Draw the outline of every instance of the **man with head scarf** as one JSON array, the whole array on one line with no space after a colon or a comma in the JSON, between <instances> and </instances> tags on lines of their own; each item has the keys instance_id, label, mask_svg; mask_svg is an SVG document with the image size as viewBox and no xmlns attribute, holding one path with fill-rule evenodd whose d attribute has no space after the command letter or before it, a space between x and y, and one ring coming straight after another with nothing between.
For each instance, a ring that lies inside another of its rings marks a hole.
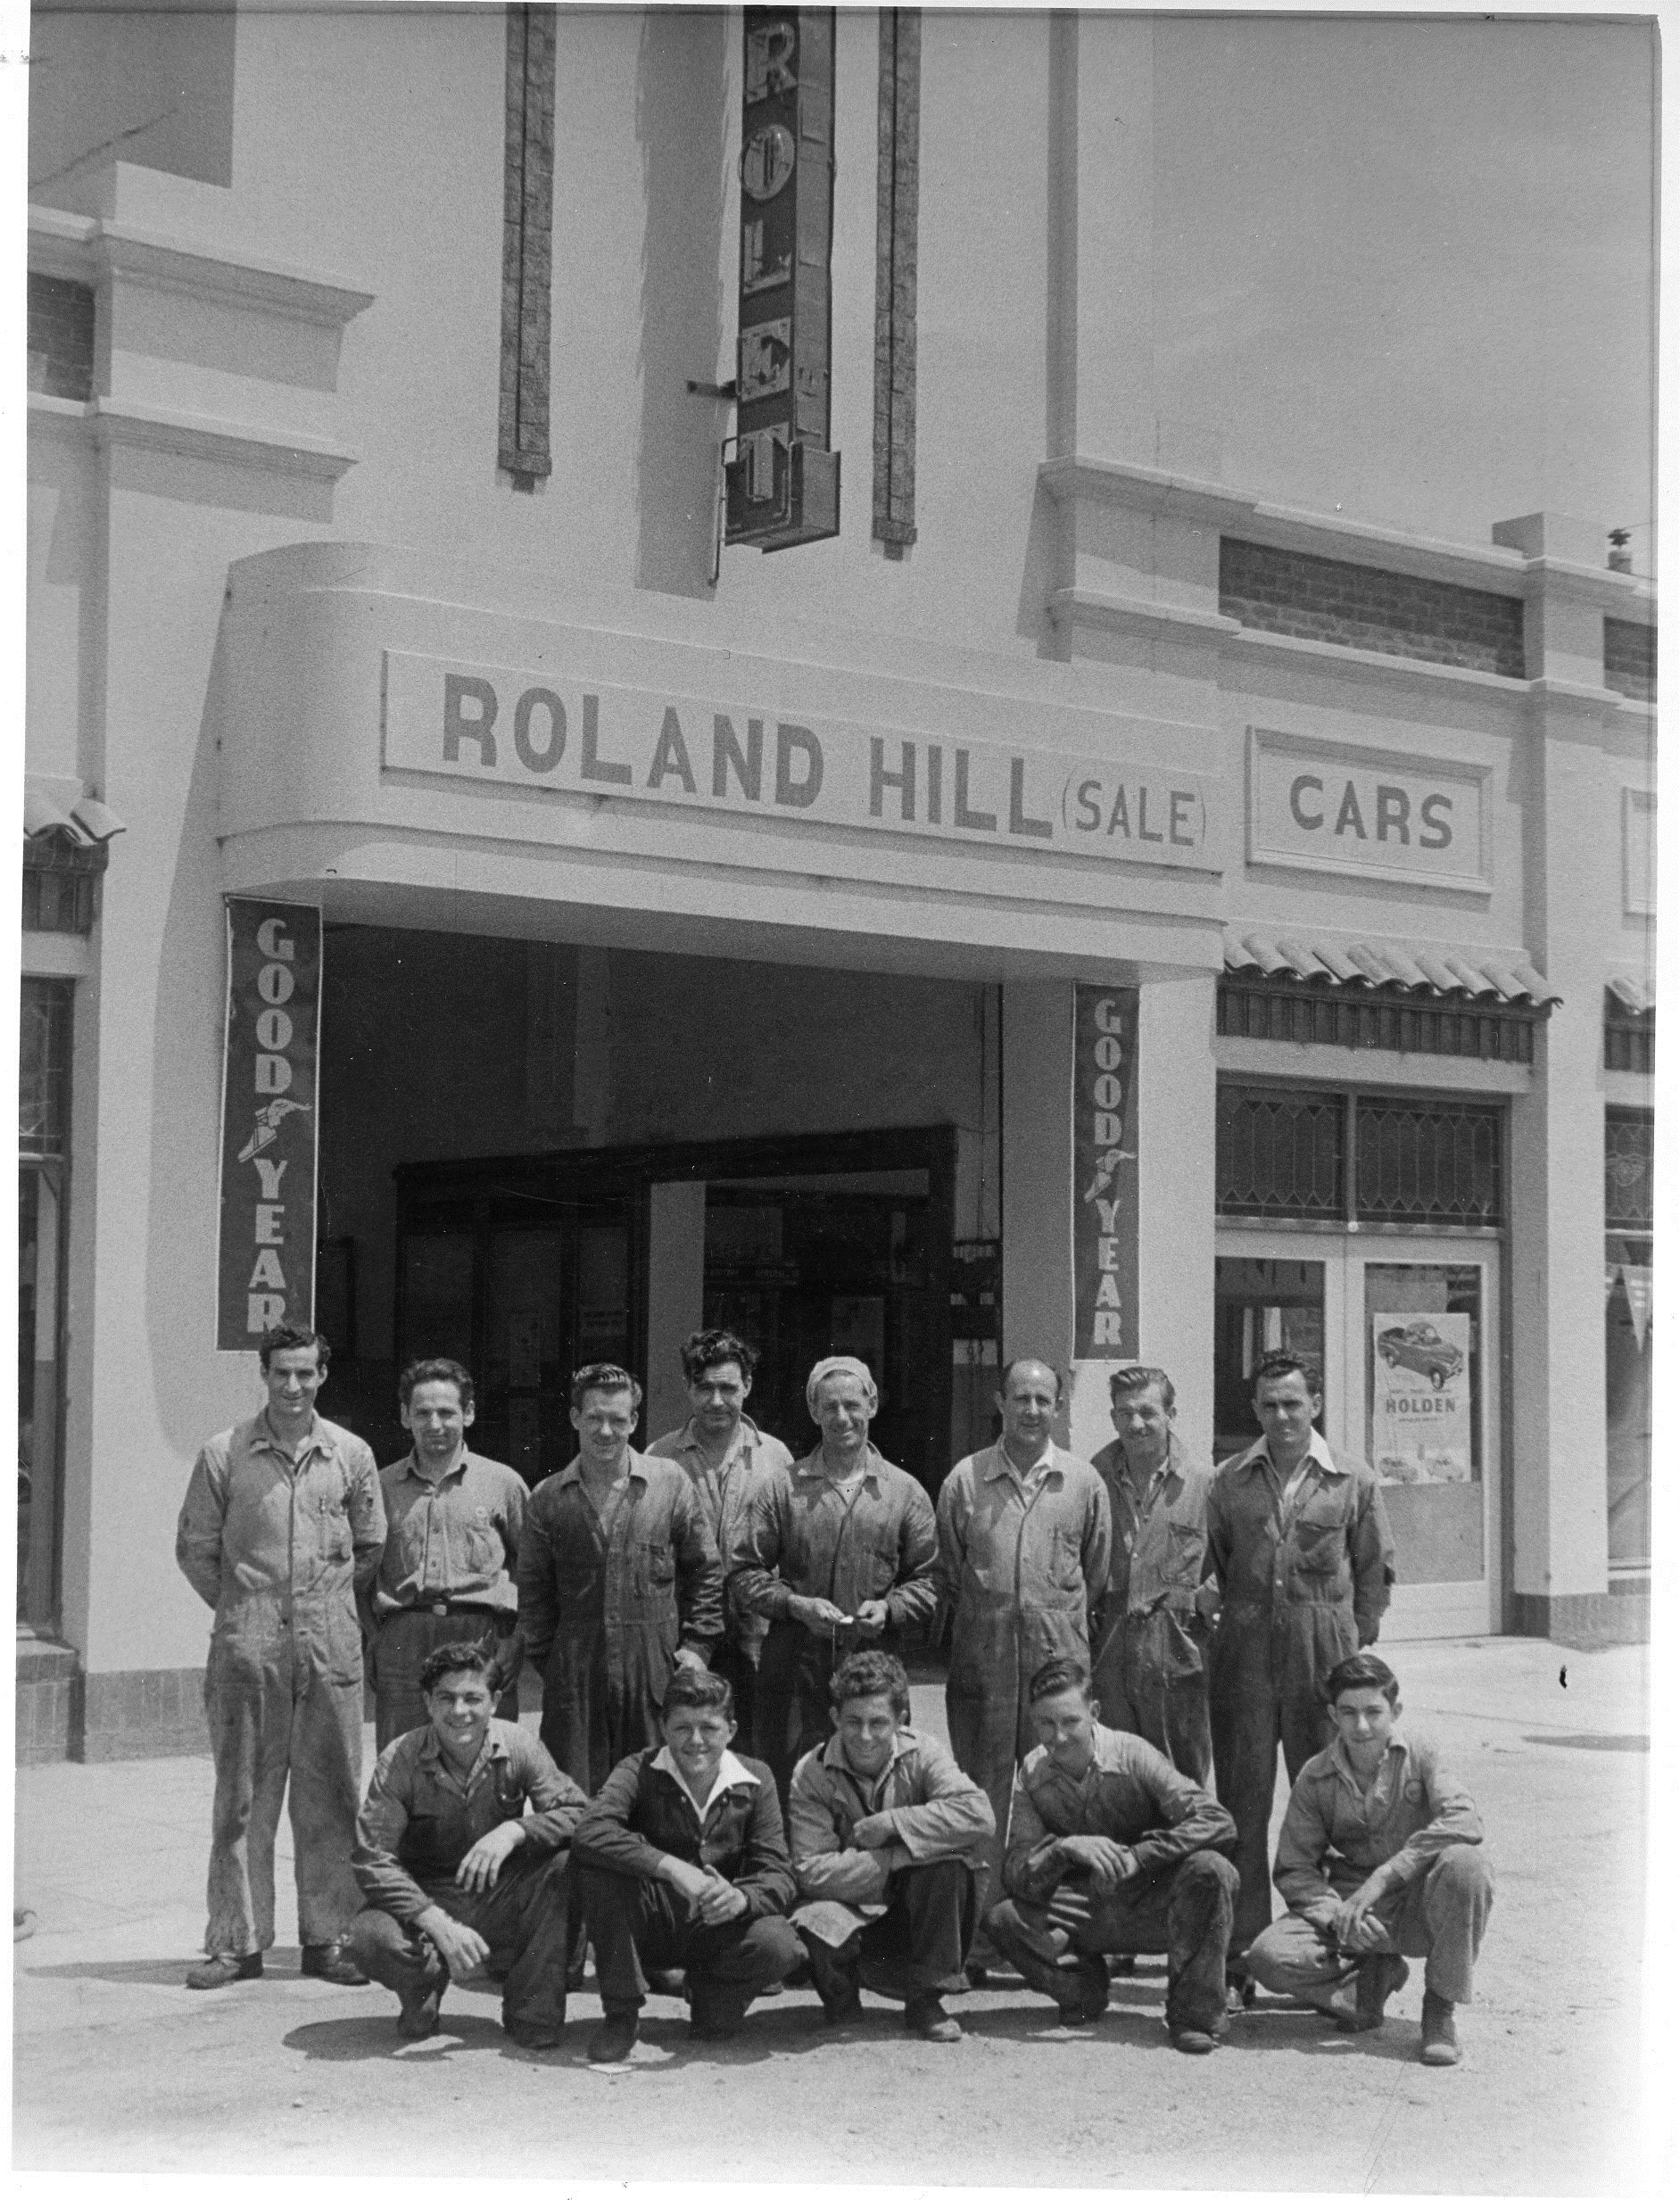
<instances>
[{"instance_id":1,"label":"man with head scarf","mask_svg":"<svg viewBox=\"0 0 1680 2200\"><path fill-rule=\"evenodd\" d=\"M790 1467L773 1469L755 1491L729 1555L732 1593L744 1609L762 1613L770 1624L758 1671L757 1751L771 1766L784 1808L793 1766L806 1751L825 1741L829 1730L829 1681L839 1664L853 1651L898 1637L933 1611L937 1539L932 1505L913 1476L884 1460L868 1441L868 1427L879 1406L878 1387L865 1363L837 1355L817 1362L807 1383L807 1407L822 1435L816 1448Z\"/></svg>"}]
</instances>

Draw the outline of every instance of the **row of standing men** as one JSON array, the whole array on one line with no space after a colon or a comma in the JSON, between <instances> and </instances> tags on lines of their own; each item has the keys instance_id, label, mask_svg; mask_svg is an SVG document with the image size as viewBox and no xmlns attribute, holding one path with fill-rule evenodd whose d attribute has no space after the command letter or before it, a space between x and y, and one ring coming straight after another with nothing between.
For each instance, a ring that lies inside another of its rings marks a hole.
<instances>
[{"instance_id":1,"label":"row of standing men","mask_svg":"<svg viewBox=\"0 0 1680 2200\"><path fill-rule=\"evenodd\" d=\"M1029 1684L1048 1660L1069 1658L1090 1672L1104 1724L1140 1734L1232 1814L1240 1888L1231 1942L1232 1990L1244 1989L1244 1952L1271 1915L1267 1839L1280 1744L1290 1781L1332 1735L1322 1683L1341 1660L1376 1640L1394 1576L1392 1539L1370 1469L1335 1459L1314 1427L1321 1386L1310 1362L1273 1353L1254 1370L1258 1441L1215 1472L1184 1452L1165 1371L1130 1367L1112 1378L1115 1440L1087 1462L1054 1443L1062 1380L1047 1361L1022 1357L1001 1371L998 1441L955 1466L937 1501L868 1442L879 1393L863 1362L836 1356L814 1368L806 1392L818 1441L799 1460L746 1413L757 1355L745 1339L712 1329L682 1348L691 1417L641 1453L633 1447L641 1393L626 1371L603 1363L577 1371L571 1394L578 1456L531 1493L511 1469L469 1451L474 1385L457 1361L416 1362L401 1381L410 1453L379 1473L365 1443L314 1410L330 1350L317 1332L272 1331L261 1352L266 1410L210 1442L196 1460L177 1533L181 1568L215 1613L205 1696L217 1770L205 1962L194 1982L220 1983L274 1941L273 1841L288 1780L305 1971L348 1981L355 1973L340 1938L360 1903L349 1862L360 1790L363 1650L376 1687L378 1745L426 1722L420 1667L443 1642L490 1638L507 1716L525 1658L542 1675L542 1739L560 1767L592 1796L622 1758L660 1741L659 1708L674 1671L708 1667L731 1681L747 1746L771 1766L784 1809L794 1763L830 1735L830 1679L848 1653L951 1628L947 1708L953 1754L993 1807L984 1878L996 1890L1015 1768L1034 1743Z\"/></svg>"}]
</instances>

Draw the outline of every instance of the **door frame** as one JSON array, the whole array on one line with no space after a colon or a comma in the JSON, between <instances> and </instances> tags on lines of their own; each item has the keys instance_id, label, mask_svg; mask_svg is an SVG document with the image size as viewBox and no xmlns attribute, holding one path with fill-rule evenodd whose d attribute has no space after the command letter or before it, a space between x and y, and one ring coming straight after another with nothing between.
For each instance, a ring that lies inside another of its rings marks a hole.
<instances>
[{"instance_id":1,"label":"door frame","mask_svg":"<svg viewBox=\"0 0 1680 2200\"><path fill-rule=\"evenodd\" d=\"M1365 1460L1370 1405L1365 1350L1362 1270L1369 1263L1476 1263L1483 1269L1482 1425L1484 1576L1469 1581L1396 1585L1383 1626L1386 1640L1403 1641L1499 1633L1504 1622L1506 1537L1510 1506L1509 1418L1504 1401L1510 1361L1502 1232L1492 1228L1461 1229L1404 1224L1287 1224L1222 1217L1216 1226L1215 1257L1323 1262L1325 1271L1326 1440L1337 1453Z\"/></svg>"}]
</instances>

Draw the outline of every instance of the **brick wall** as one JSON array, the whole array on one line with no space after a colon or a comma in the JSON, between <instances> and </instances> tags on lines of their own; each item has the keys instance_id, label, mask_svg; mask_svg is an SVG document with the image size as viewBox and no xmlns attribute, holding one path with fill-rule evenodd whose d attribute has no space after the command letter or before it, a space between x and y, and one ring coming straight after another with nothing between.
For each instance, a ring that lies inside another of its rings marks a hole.
<instances>
[{"instance_id":1,"label":"brick wall","mask_svg":"<svg viewBox=\"0 0 1680 2200\"><path fill-rule=\"evenodd\" d=\"M1521 678L1525 675L1521 601L1513 598L1305 553L1281 550L1225 537L1221 544L1220 609L1249 627L1333 644Z\"/></svg>"},{"instance_id":2,"label":"brick wall","mask_svg":"<svg viewBox=\"0 0 1680 2200\"><path fill-rule=\"evenodd\" d=\"M28 389L86 402L92 395L95 294L90 287L64 279L31 272L28 277Z\"/></svg>"},{"instance_id":3,"label":"brick wall","mask_svg":"<svg viewBox=\"0 0 1680 2200\"><path fill-rule=\"evenodd\" d=\"M1605 685L1631 699L1644 701L1655 700L1657 639L1655 627L1606 616L1604 623L1603 660Z\"/></svg>"}]
</instances>

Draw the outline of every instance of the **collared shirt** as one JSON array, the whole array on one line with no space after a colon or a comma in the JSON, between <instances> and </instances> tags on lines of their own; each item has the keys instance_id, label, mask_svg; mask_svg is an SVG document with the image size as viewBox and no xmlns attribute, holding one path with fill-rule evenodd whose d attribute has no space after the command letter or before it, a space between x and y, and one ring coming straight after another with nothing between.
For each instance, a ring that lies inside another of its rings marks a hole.
<instances>
[{"instance_id":1,"label":"collared shirt","mask_svg":"<svg viewBox=\"0 0 1680 2200\"><path fill-rule=\"evenodd\" d=\"M1107 1493L1102 1478L1089 1462L1050 1445L1034 1471L1030 1486L1024 1485L1000 1443L958 1462L940 1488L938 1509L939 1552L936 1577L941 1609L956 1610L960 1633L964 1606L976 1602L1018 1610L1078 1606L1080 1612L1099 1603L1108 1584L1112 1532Z\"/></svg>"},{"instance_id":2,"label":"collared shirt","mask_svg":"<svg viewBox=\"0 0 1680 2200\"><path fill-rule=\"evenodd\" d=\"M294 1456L274 1436L266 1411L210 1439L198 1454L178 1522L177 1559L203 1600L222 1612L254 1599L352 1599L355 1586L372 1576L385 1539L385 1518L374 1455L362 1439L316 1414Z\"/></svg>"},{"instance_id":3,"label":"collared shirt","mask_svg":"<svg viewBox=\"0 0 1680 2200\"><path fill-rule=\"evenodd\" d=\"M913 1476L884 1460L873 1446L867 1447L863 1472L840 1484L823 1472L821 1446L791 1467L769 1472L754 1493L729 1562L733 1592L742 1606L774 1620L786 1620L790 1596L826 1598L850 1617L866 1600L885 1600L890 1625L899 1628L927 1619L933 1609L937 1540L932 1504Z\"/></svg>"},{"instance_id":4,"label":"collared shirt","mask_svg":"<svg viewBox=\"0 0 1680 2200\"><path fill-rule=\"evenodd\" d=\"M371 1598L373 1611L379 1616L443 1600L476 1603L491 1610L510 1612L517 1607L515 1580L527 1494L523 1479L511 1468L463 1449L451 1467L439 1477L426 1474L414 1452L382 1470L379 1477L388 1523L387 1541Z\"/></svg>"},{"instance_id":5,"label":"collared shirt","mask_svg":"<svg viewBox=\"0 0 1680 2200\"><path fill-rule=\"evenodd\" d=\"M749 1917L785 1915L794 1900L794 1884L774 1783L767 1766L750 1758L736 1760L747 1780L716 1789L701 1818L678 1776L658 1764L663 1749L650 1748L625 1758L616 1766L589 1805L574 1835L574 1858L592 1867L641 1878L656 1879L666 1857L674 1856L701 1868L713 1868L747 1897Z\"/></svg>"},{"instance_id":6,"label":"collared shirt","mask_svg":"<svg viewBox=\"0 0 1680 2200\"><path fill-rule=\"evenodd\" d=\"M1163 1605L1188 1612L1205 1569L1207 1500L1212 1473L1189 1462L1174 1432L1165 1459L1152 1475L1140 1501L1119 1439L1094 1455L1092 1464L1102 1476L1109 1496L1113 1529L1110 1571L1104 1617L1105 1628L1128 1611L1144 1612Z\"/></svg>"},{"instance_id":7,"label":"collared shirt","mask_svg":"<svg viewBox=\"0 0 1680 2200\"><path fill-rule=\"evenodd\" d=\"M993 1810L983 1791L957 1767L948 1750L932 1736L903 1725L894 1733L891 1758L873 1781L852 1770L839 1734L800 1758L791 1775L788 1825L794 1873L801 1898L868 1906L884 1902L887 1873L881 1849L857 1847L852 1837L863 1817L886 1815L891 1825L893 1844L906 1851L914 1865L981 1853L994 1828Z\"/></svg>"},{"instance_id":8,"label":"collared shirt","mask_svg":"<svg viewBox=\"0 0 1680 2200\"><path fill-rule=\"evenodd\" d=\"M748 1771L741 1759L726 1748L722 1753L712 1782L703 1803L697 1800L666 1746L661 1748L654 1759L654 1769L669 1774L689 1804L702 1829L714 1800L730 1788L757 1787L757 1776Z\"/></svg>"},{"instance_id":9,"label":"collared shirt","mask_svg":"<svg viewBox=\"0 0 1680 2200\"><path fill-rule=\"evenodd\" d=\"M1207 1501L1208 1550L1226 1602L1281 1607L1306 1603L1351 1604L1361 1642L1375 1640L1394 1577L1394 1545L1378 1486L1368 1466L1339 1462L1314 1429L1302 1480L1289 1502L1263 1437L1215 1472Z\"/></svg>"},{"instance_id":10,"label":"collared shirt","mask_svg":"<svg viewBox=\"0 0 1680 2200\"><path fill-rule=\"evenodd\" d=\"M1071 1868L1055 1857L1055 1845L1063 1836L1105 1834L1131 1850L1142 1873L1175 1867L1185 1857L1202 1848L1227 1849L1236 1842L1236 1823L1210 1792L1178 1771L1164 1755L1139 1737L1098 1725L1094 1730L1094 1760L1079 1778L1065 1773L1041 1746L1031 1750L1018 1771L1012 1797L1003 1882L1009 1893L1029 1899L1044 1900Z\"/></svg>"},{"instance_id":11,"label":"collared shirt","mask_svg":"<svg viewBox=\"0 0 1680 2200\"><path fill-rule=\"evenodd\" d=\"M745 1525L751 1497L775 1468L791 1468L792 1454L781 1441L762 1432L744 1412L735 1438L724 1460L716 1467L708 1465L694 1419L658 1439L649 1448L648 1456L669 1459L683 1467L702 1503L716 1542L725 1564ZM726 1630L733 1641L744 1644L762 1642L769 1623L764 1615L743 1608L732 1592L726 1600Z\"/></svg>"},{"instance_id":12,"label":"collared shirt","mask_svg":"<svg viewBox=\"0 0 1680 2200\"><path fill-rule=\"evenodd\" d=\"M430 1724L398 1737L380 1756L357 1822L352 1869L368 1904L410 1923L434 1901L426 1888L451 1884L461 1858L487 1832L511 1818L520 1820L526 1847L542 1854L566 1846L587 1804L582 1791L562 1774L538 1739L515 1724L492 1719L478 1759L464 1779L452 1765Z\"/></svg>"},{"instance_id":13,"label":"collared shirt","mask_svg":"<svg viewBox=\"0 0 1680 2200\"><path fill-rule=\"evenodd\" d=\"M1426 1739L1414 1740L1394 1727L1370 1790L1362 1791L1340 1736L1304 1765L1290 1796L1278 1845L1273 1877L1290 1910L1309 1917L1327 1917L1345 1896L1371 1882L1378 1896L1403 1886L1427 1871L1443 1850L1455 1844L1481 1844L1484 1826L1470 1798Z\"/></svg>"},{"instance_id":14,"label":"collared shirt","mask_svg":"<svg viewBox=\"0 0 1680 2200\"><path fill-rule=\"evenodd\" d=\"M650 1629L668 1634L670 1650L690 1646L707 1652L722 1632L722 1569L700 1501L680 1467L630 1451L625 1482L600 1515L584 1485L579 1459L539 1485L526 1509L518 1569L519 1631L528 1656L540 1671L546 1666L556 1638L596 1633L603 1625L620 1648L628 1632Z\"/></svg>"}]
</instances>

